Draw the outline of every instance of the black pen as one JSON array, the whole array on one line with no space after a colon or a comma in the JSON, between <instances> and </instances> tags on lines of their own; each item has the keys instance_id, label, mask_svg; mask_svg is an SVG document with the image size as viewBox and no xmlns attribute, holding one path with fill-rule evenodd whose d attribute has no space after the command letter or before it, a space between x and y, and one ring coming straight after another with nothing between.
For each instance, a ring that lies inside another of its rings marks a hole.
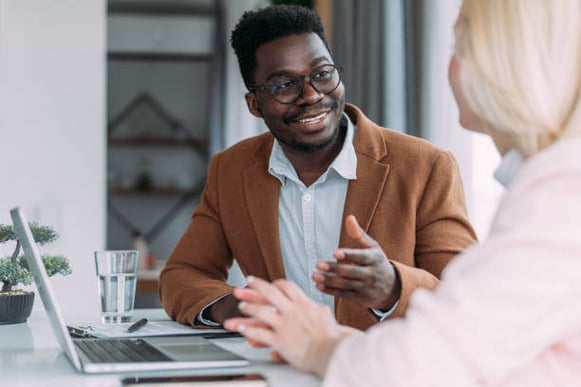
<instances>
[{"instance_id":1,"label":"black pen","mask_svg":"<svg viewBox=\"0 0 581 387\"><path fill-rule=\"evenodd\" d=\"M139 329L145 325L146 325L147 321L149 321L145 318L142 318L127 328L127 332L130 333L131 333Z\"/></svg>"}]
</instances>

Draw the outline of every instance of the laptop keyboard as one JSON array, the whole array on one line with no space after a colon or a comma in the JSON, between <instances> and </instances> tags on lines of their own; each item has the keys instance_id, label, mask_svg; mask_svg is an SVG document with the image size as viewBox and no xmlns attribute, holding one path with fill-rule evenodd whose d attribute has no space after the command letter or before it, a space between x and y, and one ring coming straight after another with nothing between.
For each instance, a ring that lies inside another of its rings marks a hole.
<instances>
[{"instance_id":1,"label":"laptop keyboard","mask_svg":"<svg viewBox=\"0 0 581 387\"><path fill-rule=\"evenodd\" d=\"M74 340L75 345L92 361L96 363L122 363L145 362L158 362L171 361L171 359L142 339L100 339L96 340L90 339Z\"/></svg>"}]
</instances>

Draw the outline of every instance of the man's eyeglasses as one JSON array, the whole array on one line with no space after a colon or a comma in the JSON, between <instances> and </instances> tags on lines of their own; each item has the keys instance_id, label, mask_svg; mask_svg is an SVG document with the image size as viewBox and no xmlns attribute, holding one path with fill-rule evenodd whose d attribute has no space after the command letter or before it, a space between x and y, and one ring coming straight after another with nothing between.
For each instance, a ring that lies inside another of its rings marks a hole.
<instances>
[{"instance_id":1,"label":"man's eyeglasses","mask_svg":"<svg viewBox=\"0 0 581 387\"><path fill-rule=\"evenodd\" d=\"M263 90L268 90L276 101L282 104L291 104L295 102L302 93L304 84L303 78L309 78L310 84L317 92L325 94L330 94L338 87L341 80L340 74L343 70L343 66L328 64L319 67L309 74L304 76L290 73L276 76L272 78L270 84L266 85L253 85L248 88L250 91Z\"/></svg>"}]
</instances>

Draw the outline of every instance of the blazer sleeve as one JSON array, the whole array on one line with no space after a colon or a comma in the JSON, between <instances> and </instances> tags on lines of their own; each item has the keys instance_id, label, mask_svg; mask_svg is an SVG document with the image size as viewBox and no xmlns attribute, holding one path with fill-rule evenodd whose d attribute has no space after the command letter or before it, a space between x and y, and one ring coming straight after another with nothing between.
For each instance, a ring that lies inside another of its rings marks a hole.
<instances>
[{"instance_id":1,"label":"blazer sleeve","mask_svg":"<svg viewBox=\"0 0 581 387\"><path fill-rule=\"evenodd\" d=\"M232 287L226 284L228 269L232 266L233 260L232 254L228 245L220 216L218 195L219 185L219 156L215 156L210 163L206 185L203 191L200 204L195 210L189 225L174 249L160 275L159 286L160 299L165 310L169 316L179 322L194 325L196 316L209 303L219 297L232 291Z\"/></svg>"},{"instance_id":2,"label":"blazer sleeve","mask_svg":"<svg viewBox=\"0 0 581 387\"><path fill-rule=\"evenodd\" d=\"M462 252L476 241L476 235L468 219L464 193L460 172L457 164L452 154L448 152L441 152L433 164L417 209L416 222L416 237L414 257L415 267L392 261L400 275L402 287L399 305L390 317L400 317L404 315L412 292L418 288L434 289L438 285L440 276L444 268L454 257Z\"/></svg>"}]
</instances>

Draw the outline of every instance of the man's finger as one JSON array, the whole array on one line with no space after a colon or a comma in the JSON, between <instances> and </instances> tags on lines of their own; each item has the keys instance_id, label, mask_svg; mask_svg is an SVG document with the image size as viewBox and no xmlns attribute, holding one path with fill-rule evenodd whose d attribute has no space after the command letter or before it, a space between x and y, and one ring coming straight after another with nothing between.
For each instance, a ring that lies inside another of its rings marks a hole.
<instances>
[{"instance_id":1,"label":"man's finger","mask_svg":"<svg viewBox=\"0 0 581 387\"><path fill-rule=\"evenodd\" d=\"M350 237L354 239L364 248L368 248L378 246L378 243L365 232L358 223L354 215L348 215L345 221L345 225L347 233Z\"/></svg>"},{"instance_id":2,"label":"man's finger","mask_svg":"<svg viewBox=\"0 0 581 387\"><path fill-rule=\"evenodd\" d=\"M370 290L371 282L368 276L366 277L348 278L341 276L336 275L332 273L322 273L323 279L313 277L316 283L322 285L327 289L331 289L351 290L358 293L366 293Z\"/></svg>"},{"instance_id":3,"label":"man's finger","mask_svg":"<svg viewBox=\"0 0 581 387\"><path fill-rule=\"evenodd\" d=\"M383 254L380 250L379 252L377 247L363 249L343 248L336 250L342 252L341 258L337 258L338 264L353 264L363 266L374 266L381 262L381 261L385 259Z\"/></svg>"},{"instance_id":4,"label":"man's finger","mask_svg":"<svg viewBox=\"0 0 581 387\"><path fill-rule=\"evenodd\" d=\"M372 268L367 266L348 264L338 264L334 263L329 265L329 270L316 273L322 276L326 279L335 277L354 280L362 281L367 282L367 279L370 277Z\"/></svg>"}]
</instances>

